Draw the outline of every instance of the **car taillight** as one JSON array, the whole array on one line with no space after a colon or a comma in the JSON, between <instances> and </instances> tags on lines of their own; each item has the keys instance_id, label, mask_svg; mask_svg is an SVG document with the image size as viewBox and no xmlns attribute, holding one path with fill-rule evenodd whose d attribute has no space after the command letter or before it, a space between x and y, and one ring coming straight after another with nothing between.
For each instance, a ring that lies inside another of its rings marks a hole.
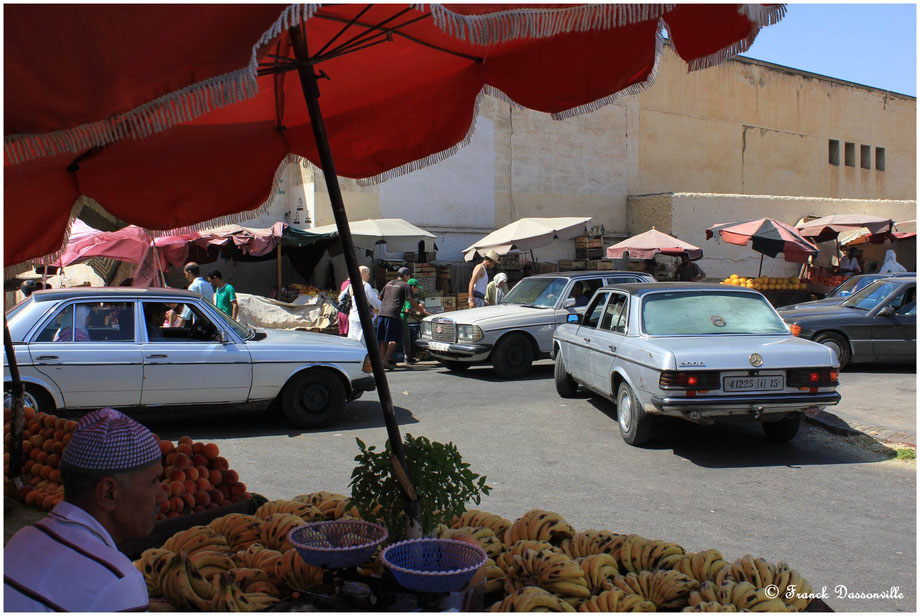
<instances>
[{"instance_id":1,"label":"car taillight","mask_svg":"<svg viewBox=\"0 0 920 616\"><path fill-rule=\"evenodd\" d=\"M820 368L818 369L799 369L789 370L787 374L787 385L793 387L804 387L808 388L825 387L836 387L838 384L838 371L828 368Z\"/></svg>"},{"instance_id":2,"label":"car taillight","mask_svg":"<svg viewBox=\"0 0 920 616\"><path fill-rule=\"evenodd\" d=\"M802 330L801 326L800 326L796 324L790 324L789 327L790 332L795 336L799 336L800 335Z\"/></svg>"},{"instance_id":3,"label":"car taillight","mask_svg":"<svg viewBox=\"0 0 920 616\"><path fill-rule=\"evenodd\" d=\"M695 371L663 371L660 376L659 381L659 388L664 389L703 390L716 390L720 388L719 372Z\"/></svg>"},{"instance_id":4,"label":"car taillight","mask_svg":"<svg viewBox=\"0 0 920 616\"><path fill-rule=\"evenodd\" d=\"M362 367L362 371L366 373L371 373L372 371L372 367L369 355L366 355Z\"/></svg>"}]
</instances>

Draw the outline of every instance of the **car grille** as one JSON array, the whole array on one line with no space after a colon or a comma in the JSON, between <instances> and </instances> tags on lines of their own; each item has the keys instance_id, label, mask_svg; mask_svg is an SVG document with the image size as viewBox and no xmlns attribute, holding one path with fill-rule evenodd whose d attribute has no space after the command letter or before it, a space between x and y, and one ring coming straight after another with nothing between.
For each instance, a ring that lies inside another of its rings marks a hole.
<instances>
[{"instance_id":1,"label":"car grille","mask_svg":"<svg viewBox=\"0 0 920 616\"><path fill-rule=\"evenodd\" d=\"M452 343L456 342L456 326L454 322L449 320L436 320L432 322L431 334L434 341L441 342L448 342Z\"/></svg>"}]
</instances>

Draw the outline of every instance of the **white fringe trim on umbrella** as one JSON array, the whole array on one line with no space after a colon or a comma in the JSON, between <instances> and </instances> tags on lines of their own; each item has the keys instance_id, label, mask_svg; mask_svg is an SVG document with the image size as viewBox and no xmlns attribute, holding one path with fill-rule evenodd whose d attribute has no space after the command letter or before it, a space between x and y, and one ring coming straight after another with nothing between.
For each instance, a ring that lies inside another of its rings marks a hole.
<instances>
[{"instance_id":1,"label":"white fringe trim on umbrella","mask_svg":"<svg viewBox=\"0 0 920 616\"><path fill-rule=\"evenodd\" d=\"M312 17L321 5L303 5L299 4L286 7L275 22L253 46L249 65L245 68L199 82L158 98L132 110L103 120L55 132L39 134L14 134L5 136L5 153L11 163L16 164L37 158L58 155L66 152L77 153L116 142L127 137L141 139L194 119L213 110L251 98L257 93L258 51L289 28Z\"/></svg>"},{"instance_id":2,"label":"white fringe trim on umbrella","mask_svg":"<svg viewBox=\"0 0 920 616\"><path fill-rule=\"evenodd\" d=\"M751 5L742 3L739 7L739 12L751 21L753 25L750 33L746 38L727 46L712 54L694 60L689 63L689 71L694 71L712 67L722 63L736 55L741 54L748 50L763 27L777 23L784 17L787 10L786 5L780 4L765 6L757 4Z\"/></svg>"}]
</instances>

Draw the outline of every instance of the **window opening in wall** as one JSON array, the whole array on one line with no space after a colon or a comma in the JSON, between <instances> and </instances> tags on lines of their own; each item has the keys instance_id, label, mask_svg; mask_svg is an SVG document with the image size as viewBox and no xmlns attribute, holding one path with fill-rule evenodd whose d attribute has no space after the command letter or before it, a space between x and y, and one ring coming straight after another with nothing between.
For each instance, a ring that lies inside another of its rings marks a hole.
<instances>
[{"instance_id":1,"label":"window opening in wall","mask_svg":"<svg viewBox=\"0 0 920 616\"><path fill-rule=\"evenodd\" d=\"M885 171L885 148L879 147L875 147L875 169L881 171Z\"/></svg>"},{"instance_id":2,"label":"window opening in wall","mask_svg":"<svg viewBox=\"0 0 920 616\"><path fill-rule=\"evenodd\" d=\"M871 169L871 146L867 145L860 145L860 167L864 169Z\"/></svg>"},{"instance_id":3,"label":"window opening in wall","mask_svg":"<svg viewBox=\"0 0 920 616\"><path fill-rule=\"evenodd\" d=\"M830 139L828 141L828 160L829 164L834 165L839 165L840 161L839 142L838 140Z\"/></svg>"},{"instance_id":4,"label":"window opening in wall","mask_svg":"<svg viewBox=\"0 0 920 616\"><path fill-rule=\"evenodd\" d=\"M845 149L844 153L845 157L845 165L851 167L856 167L856 162L855 143L849 142L845 142Z\"/></svg>"}]
</instances>

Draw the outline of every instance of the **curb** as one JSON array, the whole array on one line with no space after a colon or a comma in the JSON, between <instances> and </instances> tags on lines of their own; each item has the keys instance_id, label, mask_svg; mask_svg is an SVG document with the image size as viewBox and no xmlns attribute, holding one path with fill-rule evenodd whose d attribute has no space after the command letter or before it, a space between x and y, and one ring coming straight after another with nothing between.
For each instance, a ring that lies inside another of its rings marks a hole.
<instances>
[{"instance_id":1,"label":"curb","mask_svg":"<svg viewBox=\"0 0 920 616\"><path fill-rule=\"evenodd\" d=\"M833 434L848 437L858 435L867 435L885 444L895 444L906 445L916 448L916 434L880 426L868 426L858 425L852 426L838 416L821 410L815 417L803 416L806 422L820 427Z\"/></svg>"}]
</instances>

